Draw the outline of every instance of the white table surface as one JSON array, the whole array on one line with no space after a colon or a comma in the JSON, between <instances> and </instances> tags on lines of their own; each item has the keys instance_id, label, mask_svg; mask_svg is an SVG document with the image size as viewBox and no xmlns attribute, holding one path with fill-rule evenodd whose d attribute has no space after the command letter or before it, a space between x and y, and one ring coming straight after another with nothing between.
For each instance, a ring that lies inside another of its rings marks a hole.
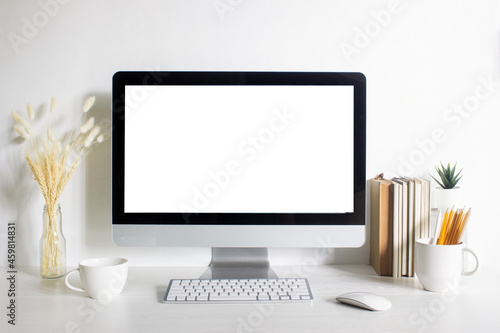
<instances>
[{"instance_id":1,"label":"white table surface","mask_svg":"<svg viewBox=\"0 0 500 333\"><path fill-rule=\"evenodd\" d=\"M127 283L122 293L106 304L86 297L67 288L63 279L45 280L39 277L38 267L18 268L16 278L16 326L8 325L7 309L10 299L7 294L7 268L2 268L0 305L2 309L0 332L207 332L399 332L500 332L500 276L487 268L482 266L475 275L463 278L458 290L441 294L424 291L416 278L403 278L397 279L377 276L371 267L366 265L307 266L273 267L280 277L308 277L315 300L310 303L287 304L283 303L205 304L163 304L162 300L170 278L197 278L204 272L205 267L130 267ZM392 309L381 312L373 312L341 304L335 301L335 296L352 291L366 291L383 295L392 302Z\"/></svg>"}]
</instances>

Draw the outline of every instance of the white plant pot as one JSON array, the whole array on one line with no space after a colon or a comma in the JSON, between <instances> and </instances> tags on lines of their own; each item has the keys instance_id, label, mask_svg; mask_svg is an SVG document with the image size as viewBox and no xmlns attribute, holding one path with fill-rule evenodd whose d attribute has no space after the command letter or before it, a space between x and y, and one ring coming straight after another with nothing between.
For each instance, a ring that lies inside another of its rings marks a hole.
<instances>
[{"instance_id":1,"label":"white plant pot","mask_svg":"<svg viewBox=\"0 0 500 333\"><path fill-rule=\"evenodd\" d=\"M440 187L436 187L433 192L434 197L434 201L438 209L444 214L445 210L454 206L457 208L463 208L464 205L462 197L462 191L460 187L456 187L452 189L444 189Z\"/></svg>"}]
</instances>

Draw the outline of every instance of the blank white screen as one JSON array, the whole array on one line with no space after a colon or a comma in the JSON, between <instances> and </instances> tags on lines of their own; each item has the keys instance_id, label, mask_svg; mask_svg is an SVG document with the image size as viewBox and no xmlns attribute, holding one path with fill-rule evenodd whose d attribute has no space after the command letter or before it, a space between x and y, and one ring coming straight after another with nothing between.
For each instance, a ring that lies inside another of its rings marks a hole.
<instances>
[{"instance_id":1,"label":"blank white screen","mask_svg":"<svg viewBox=\"0 0 500 333\"><path fill-rule=\"evenodd\" d=\"M353 212L353 86L126 86L125 129L125 212L176 212L323 213Z\"/></svg>"}]
</instances>

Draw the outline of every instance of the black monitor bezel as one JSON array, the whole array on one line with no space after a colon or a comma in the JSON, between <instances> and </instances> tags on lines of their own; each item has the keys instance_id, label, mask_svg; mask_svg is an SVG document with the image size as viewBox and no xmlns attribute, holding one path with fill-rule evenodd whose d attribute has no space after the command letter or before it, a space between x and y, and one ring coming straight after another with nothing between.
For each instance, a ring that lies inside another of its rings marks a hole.
<instances>
[{"instance_id":1,"label":"black monitor bezel","mask_svg":"<svg viewBox=\"0 0 500 333\"><path fill-rule=\"evenodd\" d=\"M114 73L112 92L112 225L235 225L365 225L366 201L365 197L366 189L366 78L362 73L346 72L183 72L179 71L171 72L121 72ZM126 213L124 209L125 190L124 185L125 137L125 89L126 85L349 85L354 87L354 191L353 195L354 205L354 213L193 213Z\"/></svg>"}]
</instances>

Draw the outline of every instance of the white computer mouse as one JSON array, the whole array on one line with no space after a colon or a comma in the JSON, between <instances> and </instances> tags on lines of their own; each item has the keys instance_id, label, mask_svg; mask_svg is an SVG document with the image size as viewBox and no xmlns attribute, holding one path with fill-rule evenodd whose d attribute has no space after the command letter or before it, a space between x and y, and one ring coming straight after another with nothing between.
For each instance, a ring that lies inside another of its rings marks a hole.
<instances>
[{"instance_id":1,"label":"white computer mouse","mask_svg":"<svg viewBox=\"0 0 500 333\"><path fill-rule=\"evenodd\" d=\"M337 301L365 309L375 311L380 311L387 310L391 308L391 302L384 297L379 295L367 292L351 292L338 296L336 299Z\"/></svg>"}]
</instances>

